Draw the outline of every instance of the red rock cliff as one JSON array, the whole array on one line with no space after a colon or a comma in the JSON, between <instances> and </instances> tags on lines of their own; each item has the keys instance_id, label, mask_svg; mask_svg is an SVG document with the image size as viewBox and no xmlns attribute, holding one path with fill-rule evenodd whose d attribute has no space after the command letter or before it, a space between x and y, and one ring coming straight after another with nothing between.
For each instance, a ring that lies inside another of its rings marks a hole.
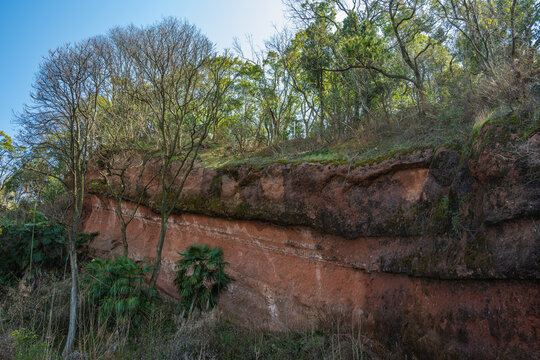
<instances>
[{"instance_id":1,"label":"red rock cliff","mask_svg":"<svg viewBox=\"0 0 540 360\"><path fill-rule=\"evenodd\" d=\"M262 169L240 167L217 170L198 168L191 174L175 214L170 218L163 256L162 270L158 284L166 294L178 296L172 284L178 253L194 242L222 247L229 265L228 270L234 281L220 301L220 308L227 315L246 324L280 330L309 328L335 313L345 314L353 321L362 321L362 328L390 347L396 346L420 358L510 358L523 359L540 358L540 175L540 135L536 135L509 151L506 143L489 142L482 138L497 130L487 128L482 134L465 166L459 166L460 155L451 149L421 150L364 166L307 164L275 164ZM121 252L120 227L114 211L115 201L101 194L94 185L95 194L87 197L84 231L101 233L91 245L103 257ZM145 202L128 228L130 256L140 260L153 258L159 232L159 215L153 211L160 196L157 186L149 189ZM133 173L130 190L132 198L137 191L137 180ZM124 208L133 208L133 204L126 200Z\"/></svg>"}]
</instances>

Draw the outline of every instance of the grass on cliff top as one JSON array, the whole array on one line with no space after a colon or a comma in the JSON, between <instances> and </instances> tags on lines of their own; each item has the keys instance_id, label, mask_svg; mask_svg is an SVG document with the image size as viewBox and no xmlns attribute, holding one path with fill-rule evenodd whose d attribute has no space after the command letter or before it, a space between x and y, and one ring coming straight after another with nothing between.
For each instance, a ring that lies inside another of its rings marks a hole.
<instances>
[{"instance_id":1,"label":"grass on cliff top","mask_svg":"<svg viewBox=\"0 0 540 360\"><path fill-rule=\"evenodd\" d=\"M509 140L510 134L517 137L514 142L521 142L526 141L532 136L540 131L540 110L529 117L520 117L510 111L488 111L478 114L473 125L471 137L473 143L477 141L483 128L487 125L493 126L485 135L488 141L494 141Z\"/></svg>"},{"instance_id":2,"label":"grass on cliff top","mask_svg":"<svg viewBox=\"0 0 540 360\"><path fill-rule=\"evenodd\" d=\"M332 164L349 164L353 167L378 163L397 154L408 153L418 149L431 148L435 149L444 146L460 149L468 142L472 127L472 121L447 121L443 122L427 119L417 119L396 124L387 124L369 129L358 130L345 141L331 143L312 138L289 140L281 144L279 148L273 147L262 147L243 152L236 152L230 147L224 147L213 144L200 154L200 158L205 167L217 169L244 165L256 168L261 168L275 163L296 164L307 162L311 163Z\"/></svg>"}]
</instances>

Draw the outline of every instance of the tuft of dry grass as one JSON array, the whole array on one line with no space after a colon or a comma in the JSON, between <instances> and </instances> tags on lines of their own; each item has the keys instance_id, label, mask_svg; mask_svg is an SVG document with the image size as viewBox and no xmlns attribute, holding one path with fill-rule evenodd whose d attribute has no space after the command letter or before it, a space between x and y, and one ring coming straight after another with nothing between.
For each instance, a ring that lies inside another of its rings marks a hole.
<instances>
[{"instance_id":1,"label":"tuft of dry grass","mask_svg":"<svg viewBox=\"0 0 540 360\"><path fill-rule=\"evenodd\" d=\"M11 355L22 359L29 358L18 354L23 350L32 352L32 347L40 351L30 358L43 359L53 359L57 357L59 342L62 338L61 334L65 333L68 325L69 305L69 283L64 280L58 280L54 274L37 271L31 280L27 277L23 278L18 286L9 289L0 299L0 337L6 345ZM3 354L3 360L12 358ZM17 332L21 335L16 336Z\"/></svg>"}]
</instances>

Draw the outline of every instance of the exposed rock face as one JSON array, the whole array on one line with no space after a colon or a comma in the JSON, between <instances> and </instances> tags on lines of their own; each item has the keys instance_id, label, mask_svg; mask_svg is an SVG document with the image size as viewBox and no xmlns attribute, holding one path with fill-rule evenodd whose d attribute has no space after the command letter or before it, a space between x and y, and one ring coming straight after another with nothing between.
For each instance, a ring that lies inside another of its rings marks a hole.
<instances>
[{"instance_id":1,"label":"exposed rock face","mask_svg":"<svg viewBox=\"0 0 540 360\"><path fill-rule=\"evenodd\" d=\"M234 281L219 303L224 313L247 324L281 330L307 328L337 313L362 323L362 327L390 347L396 346L419 358L508 358L523 359L540 358L540 134L533 136L525 143L509 148L509 142L487 141L488 127L480 137L466 166L460 168L460 154L450 149L421 150L366 166L303 164L275 164L262 169L240 167L217 170L197 168L189 177L182 198L170 220L164 249L162 270L158 283L162 291L177 297L173 284L175 261L191 243L204 243L222 248ZM120 227L114 211L115 200L93 194L87 198L84 230L101 232L91 246L99 255L108 256L121 253ZM157 185L149 188L147 195L128 231L130 256L139 260L153 258L159 233L159 216L154 212L161 197ZM141 180L133 171L128 192L133 200ZM135 206L127 200L123 205L126 210ZM143 178L157 170L149 167Z\"/></svg>"}]
</instances>

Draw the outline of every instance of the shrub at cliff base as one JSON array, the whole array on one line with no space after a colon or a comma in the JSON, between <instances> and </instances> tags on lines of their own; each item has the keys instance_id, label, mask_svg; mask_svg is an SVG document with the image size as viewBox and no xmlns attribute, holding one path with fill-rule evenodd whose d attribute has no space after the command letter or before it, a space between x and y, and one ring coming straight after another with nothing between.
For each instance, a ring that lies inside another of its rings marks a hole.
<instances>
[{"instance_id":1,"label":"shrub at cliff base","mask_svg":"<svg viewBox=\"0 0 540 360\"><path fill-rule=\"evenodd\" d=\"M132 260L126 257L120 257L115 259L107 260L96 258L86 265L87 274L83 281L88 287L89 304L96 306L99 319L103 322L131 322L140 323L145 314L149 311L157 297L157 292L148 288L145 283L145 275L150 273L152 267L139 265Z\"/></svg>"},{"instance_id":2,"label":"shrub at cliff base","mask_svg":"<svg viewBox=\"0 0 540 360\"><path fill-rule=\"evenodd\" d=\"M179 305L186 315L195 310L206 311L211 309L217 304L219 293L226 289L227 285L230 281L229 277L225 274L224 269L227 264L223 258L223 251L217 247L212 249L207 245L196 244L190 246L185 253L180 252L178 253L184 257L179 260L176 267L177 275L174 282L178 289L182 297Z\"/></svg>"},{"instance_id":3,"label":"shrub at cliff base","mask_svg":"<svg viewBox=\"0 0 540 360\"><path fill-rule=\"evenodd\" d=\"M164 297L144 311L139 312L143 321L136 322L136 318L127 313L119 317L123 320L104 323L97 321L98 305L90 303L90 287L82 283L78 323L80 335L74 345L79 359L138 359L142 360L169 359L232 359L236 360L265 359L336 359L349 360L392 359L388 356L370 356L370 342L358 330L337 322L321 323L314 331L302 332L274 332L249 329L222 319L217 311L206 312L197 317L179 318L177 303ZM70 288L69 277L57 278L50 273L38 272L36 276L36 285L28 296L21 295L17 288L11 288L0 300L0 360L20 359L61 359L60 353L65 340L65 334L68 324ZM83 277L89 276L84 265Z\"/></svg>"},{"instance_id":4,"label":"shrub at cliff base","mask_svg":"<svg viewBox=\"0 0 540 360\"><path fill-rule=\"evenodd\" d=\"M67 260L67 254L65 246L65 226L60 223L47 219L44 214L37 212L31 213L32 222L19 223L5 219L0 219L0 283L5 286L19 279L26 270L34 270L39 267L49 269L58 268L62 268Z\"/></svg>"},{"instance_id":5,"label":"shrub at cliff base","mask_svg":"<svg viewBox=\"0 0 540 360\"><path fill-rule=\"evenodd\" d=\"M23 329L13 331L11 335L14 340L14 346L15 350L14 359L19 360L53 359L59 356L50 348L48 344L38 338L38 335L26 328L21 328Z\"/></svg>"}]
</instances>

